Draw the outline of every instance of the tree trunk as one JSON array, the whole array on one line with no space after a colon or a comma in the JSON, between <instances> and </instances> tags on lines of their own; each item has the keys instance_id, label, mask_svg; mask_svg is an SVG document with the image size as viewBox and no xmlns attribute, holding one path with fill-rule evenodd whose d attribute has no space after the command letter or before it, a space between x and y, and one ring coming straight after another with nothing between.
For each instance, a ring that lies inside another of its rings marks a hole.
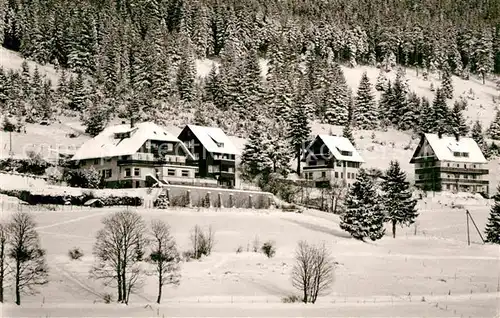
<instances>
[{"instance_id":1,"label":"tree trunk","mask_svg":"<svg viewBox=\"0 0 500 318\"><path fill-rule=\"evenodd\" d=\"M16 261L16 269L15 284L15 288L16 304L19 305L21 304L20 289L20 262L18 258Z\"/></svg>"},{"instance_id":2,"label":"tree trunk","mask_svg":"<svg viewBox=\"0 0 500 318\"><path fill-rule=\"evenodd\" d=\"M482 72L482 83L484 86L485 82L485 74L486 73Z\"/></svg>"},{"instance_id":3,"label":"tree trunk","mask_svg":"<svg viewBox=\"0 0 500 318\"><path fill-rule=\"evenodd\" d=\"M3 303L4 299L4 290L3 286L5 271L5 258L4 260L5 252L5 244L4 242L0 242L0 302Z\"/></svg>"},{"instance_id":4,"label":"tree trunk","mask_svg":"<svg viewBox=\"0 0 500 318\"><path fill-rule=\"evenodd\" d=\"M301 158L301 151L300 147L296 147L298 148L297 151L297 174L299 177L300 178Z\"/></svg>"},{"instance_id":5,"label":"tree trunk","mask_svg":"<svg viewBox=\"0 0 500 318\"><path fill-rule=\"evenodd\" d=\"M121 280L122 282L122 296L123 294L122 302L128 303L127 302L127 292L126 275L125 268L122 268Z\"/></svg>"},{"instance_id":6,"label":"tree trunk","mask_svg":"<svg viewBox=\"0 0 500 318\"><path fill-rule=\"evenodd\" d=\"M396 220L393 220L392 223L392 228L393 238L397 237L396 236Z\"/></svg>"},{"instance_id":7,"label":"tree trunk","mask_svg":"<svg viewBox=\"0 0 500 318\"><path fill-rule=\"evenodd\" d=\"M158 290L158 294L157 301L155 301L159 304L160 304L162 295L162 287L163 287L160 279Z\"/></svg>"},{"instance_id":8,"label":"tree trunk","mask_svg":"<svg viewBox=\"0 0 500 318\"><path fill-rule=\"evenodd\" d=\"M116 270L117 278L118 297L117 301L120 302L123 300L122 288L121 277L121 262L119 258ZM119 257L120 259L120 256Z\"/></svg>"}]
</instances>

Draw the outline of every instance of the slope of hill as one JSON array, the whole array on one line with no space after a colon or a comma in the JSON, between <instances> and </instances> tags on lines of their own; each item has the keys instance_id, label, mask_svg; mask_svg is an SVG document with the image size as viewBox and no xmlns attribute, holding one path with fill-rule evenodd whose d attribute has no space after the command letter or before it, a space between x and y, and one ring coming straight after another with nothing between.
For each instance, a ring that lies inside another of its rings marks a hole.
<instances>
[{"instance_id":1,"label":"slope of hill","mask_svg":"<svg viewBox=\"0 0 500 318\"><path fill-rule=\"evenodd\" d=\"M273 211L223 211L182 209L178 210L138 210L146 222L159 218L170 224L180 252L190 248L189 233L195 224L205 227L212 225L215 231L216 243L213 254L201 260L182 263L180 286L165 286L162 305L154 305L157 287L155 277L146 277L144 286L132 294L129 307L113 303L103 306L102 295L107 292L114 293L114 289L88 277L93 263L92 248L102 217L118 209L114 208L55 211L41 211L34 214L50 268L50 284L40 287L41 295L23 296L23 306L11 306L12 292L7 290L4 312L11 316L64 316L69 317L80 315L83 309L88 315L122 317L175 315L192 317L207 315L219 316L222 309L227 317L292 316L324 317L329 316L373 316L374 307L381 307L382 316L494 316L498 303L497 281L499 261L497 247L489 245L481 246L479 236L471 229L472 246L467 246L466 226L463 209L469 209L480 228L484 227L490 203L483 199L462 196L438 195L419 201L420 216L415 226L399 230L397 238L393 240L388 233L381 241L366 243L352 239L339 228L338 216L315 211L306 211L302 214ZM335 281L329 294L320 297L316 305L281 304L281 298L296 293L290 282L294 251L299 240L324 244L331 250L336 263ZM268 240L274 241L277 249L275 257L269 259L262 254L250 252L256 236L261 244ZM76 246L80 247L85 255L81 260L70 260L66 251ZM411 311L404 315L400 307ZM240 246L242 253L235 253ZM462 203L464 208L455 208Z\"/></svg>"}]
</instances>

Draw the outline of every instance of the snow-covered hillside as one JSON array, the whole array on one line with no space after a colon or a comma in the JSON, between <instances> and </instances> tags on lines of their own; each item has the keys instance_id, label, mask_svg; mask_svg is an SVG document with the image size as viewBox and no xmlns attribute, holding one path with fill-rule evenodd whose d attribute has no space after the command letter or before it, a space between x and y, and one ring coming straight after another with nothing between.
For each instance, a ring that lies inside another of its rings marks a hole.
<instances>
[{"instance_id":1,"label":"snow-covered hillside","mask_svg":"<svg viewBox=\"0 0 500 318\"><path fill-rule=\"evenodd\" d=\"M497 247L479 244L481 238L471 229L472 246L467 246L466 235L465 209L469 209L479 227L484 228L490 202L472 197L438 195L419 201L420 216L415 226L399 230L395 240L388 233L381 241L365 243L352 239L339 228L338 216L315 211L306 211L302 214L275 211L195 210L190 209L168 210L138 210L147 222L159 218L169 223L181 252L189 248L189 232L195 224L205 227L212 225L216 233L216 244L213 254L199 261L182 263L181 284L177 287L165 286L163 296L163 305L154 305L157 287L155 277L147 277L143 288L133 294L127 309L114 303L106 305L101 301L103 293L115 291L111 287L104 287L101 282L89 279L89 270L93 263L92 248L102 217L118 209L110 208L56 211L39 211L34 214L50 268L50 284L41 287L41 295L23 296L23 306L12 306L10 288L6 295L7 303L3 309L8 316L69 317L80 315L119 317L154 316L201 316L205 315L235 317L304 316L313 317L338 316L374 316L374 310L384 316L473 316L492 317L499 297L497 287L499 261ZM311 243L325 242L336 262L335 281L329 294L321 297L316 305L282 304L281 298L299 292L293 289L290 280L294 251L299 240L306 240ZM256 236L262 244L267 240L275 241L277 251L275 257L269 259L261 253L250 252ZM66 252L75 246L80 247L85 255L81 260L71 261ZM239 247L243 252L235 253Z\"/></svg>"}]
</instances>

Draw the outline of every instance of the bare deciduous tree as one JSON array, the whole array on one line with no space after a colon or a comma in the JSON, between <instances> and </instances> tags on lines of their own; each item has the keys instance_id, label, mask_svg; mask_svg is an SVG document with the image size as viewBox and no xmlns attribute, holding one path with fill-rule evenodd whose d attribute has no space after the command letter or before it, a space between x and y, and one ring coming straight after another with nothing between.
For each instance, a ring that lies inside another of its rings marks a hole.
<instances>
[{"instance_id":1,"label":"bare deciduous tree","mask_svg":"<svg viewBox=\"0 0 500 318\"><path fill-rule=\"evenodd\" d=\"M149 242L145 236L146 226L144 221L138 213L130 211L121 211L113 214L103 219L104 228L97 233L96 241L93 252L96 257L96 262L90 272L91 277L104 280L106 285L110 285L117 288L118 296L118 301L128 304L130 294L143 283L143 279L145 272L143 261L144 251Z\"/></svg>"},{"instance_id":2,"label":"bare deciduous tree","mask_svg":"<svg viewBox=\"0 0 500 318\"><path fill-rule=\"evenodd\" d=\"M9 240L9 244L8 257L12 259L14 264L16 305L21 305L21 293L31 294L36 293L35 286L48 284L48 268L45 258L45 251L41 248L38 234L36 231L36 225L31 215L25 212L19 212L14 214L7 226L7 233Z\"/></svg>"},{"instance_id":3,"label":"bare deciduous tree","mask_svg":"<svg viewBox=\"0 0 500 318\"><path fill-rule=\"evenodd\" d=\"M193 258L198 259L203 255L208 256L211 252L215 243L215 233L210 225L206 233L199 227L201 226L196 225L193 230L190 237L193 248Z\"/></svg>"},{"instance_id":4,"label":"bare deciduous tree","mask_svg":"<svg viewBox=\"0 0 500 318\"><path fill-rule=\"evenodd\" d=\"M335 214L336 214L338 209L339 201L342 201L347 193L347 186L346 182L343 180L341 181L335 181L329 185L328 190L331 200L331 207L330 211Z\"/></svg>"},{"instance_id":5,"label":"bare deciduous tree","mask_svg":"<svg viewBox=\"0 0 500 318\"><path fill-rule=\"evenodd\" d=\"M295 257L295 264L292 271L292 285L303 293L302 301L305 303L315 303L318 296L323 294L328 291L329 287L333 282L334 278L334 263L329 253L324 244L318 246L310 245L304 241L299 241Z\"/></svg>"},{"instance_id":6,"label":"bare deciduous tree","mask_svg":"<svg viewBox=\"0 0 500 318\"><path fill-rule=\"evenodd\" d=\"M7 242L7 236L6 229L4 225L0 223L0 303L1 301L3 304L4 299L4 283L6 275L6 268L7 266L5 250Z\"/></svg>"},{"instance_id":7,"label":"bare deciduous tree","mask_svg":"<svg viewBox=\"0 0 500 318\"><path fill-rule=\"evenodd\" d=\"M180 280L180 265L179 267L180 258L174 238L170 235L170 227L164 222L160 220L153 220L151 224L152 240L152 250L148 259L149 262L155 265L154 273L158 278L158 290L157 303L161 303L162 289L165 284L179 284Z\"/></svg>"}]
</instances>

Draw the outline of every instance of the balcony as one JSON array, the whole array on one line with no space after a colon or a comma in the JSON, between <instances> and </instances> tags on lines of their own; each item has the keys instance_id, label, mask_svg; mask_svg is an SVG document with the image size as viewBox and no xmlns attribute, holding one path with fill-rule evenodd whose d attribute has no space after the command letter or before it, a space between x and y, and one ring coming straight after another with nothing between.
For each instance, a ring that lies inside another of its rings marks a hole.
<instances>
[{"instance_id":1,"label":"balcony","mask_svg":"<svg viewBox=\"0 0 500 318\"><path fill-rule=\"evenodd\" d=\"M471 174L475 174L480 175L487 174L489 173L488 169L469 168L457 167L446 167L434 166L432 167L428 167L416 168L415 170L415 174L421 174L433 172L454 173Z\"/></svg>"},{"instance_id":2,"label":"balcony","mask_svg":"<svg viewBox=\"0 0 500 318\"><path fill-rule=\"evenodd\" d=\"M327 169L334 170L334 169L333 165L318 165L316 166L305 166L301 168L304 170L309 170L322 169L320 170Z\"/></svg>"},{"instance_id":3,"label":"balcony","mask_svg":"<svg viewBox=\"0 0 500 318\"><path fill-rule=\"evenodd\" d=\"M163 158L156 157L151 153L136 153L134 154L120 157L118 161L118 165L140 164L155 165L163 165L167 164L176 165L186 165L186 158L182 156L168 156L168 155Z\"/></svg>"}]
</instances>

